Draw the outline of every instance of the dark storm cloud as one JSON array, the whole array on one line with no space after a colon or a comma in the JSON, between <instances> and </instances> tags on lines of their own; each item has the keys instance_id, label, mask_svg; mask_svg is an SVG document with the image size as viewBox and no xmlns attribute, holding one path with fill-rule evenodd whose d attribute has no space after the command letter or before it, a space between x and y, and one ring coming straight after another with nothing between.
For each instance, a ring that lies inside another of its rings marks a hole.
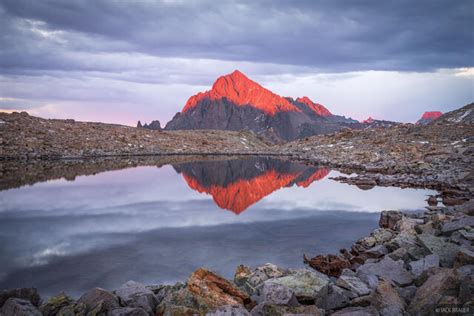
<instances>
[{"instance_id":1,"label":"dark storm cloud","mask_svg":"<svg viewBox=\"0 0 474 316\"><path fill-rule=\"evenodd\" d=\"M37 69L118 72L128 68L127 59L101 60L101 54L131 53L164 57L199 58L295 65L302 65L328 72L373 70L429 71L440 68L470 67L474 65L474 1L324 1L163 1L57 1L3 0L0 9L1 43L0 66L6 74Z\"/></svg>"}]
</instances>

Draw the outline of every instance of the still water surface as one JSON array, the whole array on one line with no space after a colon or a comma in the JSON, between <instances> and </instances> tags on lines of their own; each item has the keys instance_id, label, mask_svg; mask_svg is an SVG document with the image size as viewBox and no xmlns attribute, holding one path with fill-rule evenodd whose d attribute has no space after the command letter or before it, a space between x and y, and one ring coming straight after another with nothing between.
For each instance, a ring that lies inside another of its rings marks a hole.
<instances>
[{"instance_id":1,"label":"still water surface","mask_svg":"<svg viewBox=\"0 0 474 316\"><path fill-rule=\"evenodd\" d=\"M18 188L0 191L0 289L33 286L46 296L57 294L62 290L74 297L95 286L112 289L131 279L148 284L172 283L185 280L197 267L205 266L230 279L239 264L254 266L269 262L286 267L303 267L302 256L338 252L377 227L379 212L384 209L418 210L425 206L424 198L433 191L376 187L366 190L327 179L341 174L336 171L265 158L249 158L238 160L208 161L151 167L145 166L102 172L95 175L76 177L74 181L52 180Z\"/></svg>"}]
</instances>

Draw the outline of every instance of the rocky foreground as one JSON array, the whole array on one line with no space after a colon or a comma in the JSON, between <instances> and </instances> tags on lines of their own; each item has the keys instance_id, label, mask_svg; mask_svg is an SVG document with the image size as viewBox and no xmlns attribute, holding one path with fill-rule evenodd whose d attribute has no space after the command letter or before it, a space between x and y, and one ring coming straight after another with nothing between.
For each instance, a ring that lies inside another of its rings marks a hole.
<instances>
[{"instance_id":1,"label":"rocky foreground","mask_svg":"<svg viewBox=\"0 0 474 316\"><path fill-rule=\"evenodd\" d=\"M244 266L237 267L234 280L227 280L204 268L197 269L185 283L177 283L173 285L146 285L131 281L112 291L99 288L91 289L76 300L62 293L43 302L34 288L7 290L0 293L0 315L144 315L304 315L441 315L446 314L471 315L474 307L474 206L472 201L456 207L443 207L417 215L407 215L397 211L385 211L381 213L379 227L368 236L357 241L350 250L343 250L337 255L318 256L305 260L310 268L298 269L285 269L269 263L254 269Z\"/></svg>"}]
</instances>

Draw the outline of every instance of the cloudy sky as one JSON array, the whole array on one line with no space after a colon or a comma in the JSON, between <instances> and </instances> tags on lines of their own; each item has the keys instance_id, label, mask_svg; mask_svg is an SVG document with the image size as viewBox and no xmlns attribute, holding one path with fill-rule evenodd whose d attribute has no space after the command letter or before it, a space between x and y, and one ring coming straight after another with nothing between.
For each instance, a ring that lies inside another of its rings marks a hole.
<instances>
[{"instance_id":1,"label":"cloudy sky","mask_svg":"<svg viewBox=\"0 0 474 316\"><path fill-rule=\"evenodd\" d=\"M190 95L208 89L218 76L238 69L277 94L296 97L305 95L327 106L332 112L362 119L370 115L377 118L404 121L416 121L422 112L429 110L451 110L474 101L474 1L411 1L407 0L393 1L184 1L176 0L146 1L102 0L93 1L27 0L0 0L0 111L24 110L41 117L113 122L134 125L138 119L145 121L157 119L164 123L183 107Z\"/></svg>"}]
</instances>

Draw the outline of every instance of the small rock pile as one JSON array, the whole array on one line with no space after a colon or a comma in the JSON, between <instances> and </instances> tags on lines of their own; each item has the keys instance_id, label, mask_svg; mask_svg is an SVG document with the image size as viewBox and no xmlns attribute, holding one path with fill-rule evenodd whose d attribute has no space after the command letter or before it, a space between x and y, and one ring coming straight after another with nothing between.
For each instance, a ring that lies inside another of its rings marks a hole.
<instances>
[{"instance_id":1,"label":"small rock pile","mask_svg":"<svg viewBox=\"0 0 474 316\"><path fill-rule=\"evenodd\" d=\"M290 314L309 315L431 315L438 306L455 306L459 309L472 312L474 304L474 204L470 201L461 205L440 208L420 214L407 214L397 211L382 211L379 223L380 228L355 243L350 250L342 250L340 255L317 256L305 261L312 268L284 269L269 263L254 269L241 265L237 267L234 280L230 281L201 267L193 273L186 282L173 285L147 286L130 280L112 293L100 288L94 288L75 300L62 293L42 303L36 289L22 289L8 290L0 293L0 315L112 315L116 316L177 315L208 315L213 316L236 315L286 315Z\"/></svg>"}]
</instances>

